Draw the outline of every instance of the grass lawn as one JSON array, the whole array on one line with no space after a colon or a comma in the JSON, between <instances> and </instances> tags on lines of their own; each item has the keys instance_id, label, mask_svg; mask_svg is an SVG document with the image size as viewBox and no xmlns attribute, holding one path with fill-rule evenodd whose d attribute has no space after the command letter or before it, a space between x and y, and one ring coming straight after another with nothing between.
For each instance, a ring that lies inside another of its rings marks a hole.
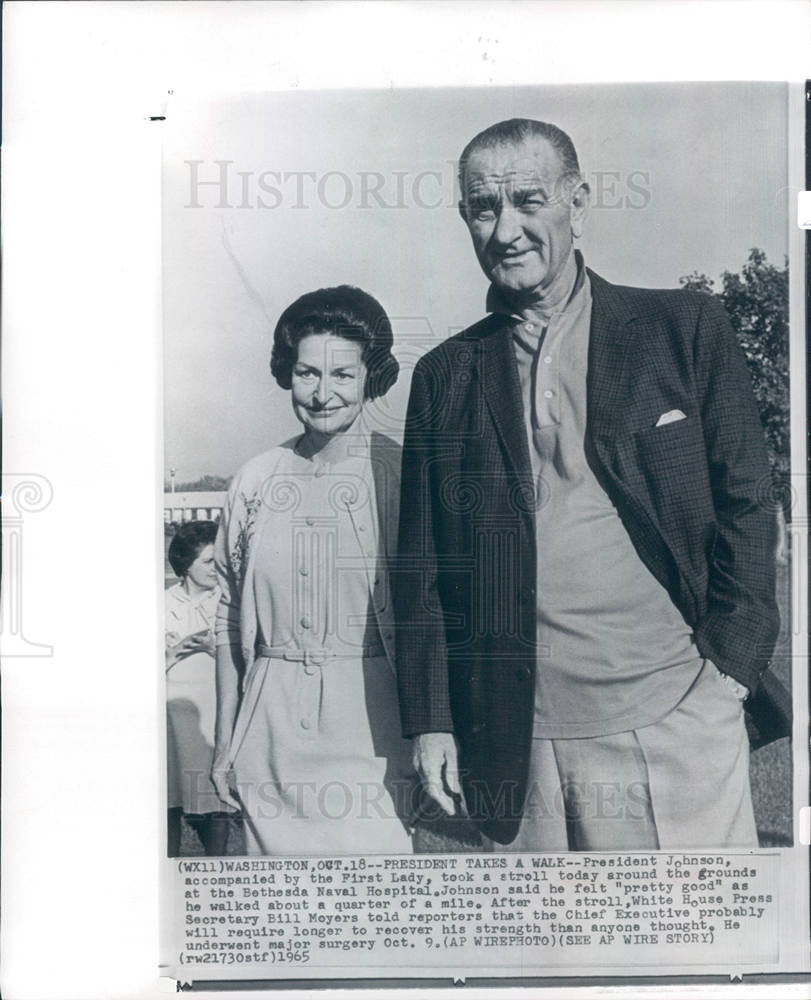
<instances>
[{"instance_id":1,"label":"grass lawn","mask_svg":"<svg viewBox=\"0 0 811 1000\"><path fill-rule=\"evenodd\" d=\"M790 739L781 739L752 752L750 759L750 769L753 800L761 847L790 846L793 842L792 807L792 748ZM784 562L777 565L777 596L781 617L781 628L771 669L790 692L792 682L791 673L792 663L791 646L792 632L790 563Z\"/></svg>"}]
</instances>

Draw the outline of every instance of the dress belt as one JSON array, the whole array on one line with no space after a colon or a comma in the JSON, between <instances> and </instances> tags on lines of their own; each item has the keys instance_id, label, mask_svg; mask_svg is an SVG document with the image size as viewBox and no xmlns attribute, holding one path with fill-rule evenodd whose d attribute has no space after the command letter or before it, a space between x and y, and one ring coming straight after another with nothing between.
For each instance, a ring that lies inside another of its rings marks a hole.
<instances>
[{"instance_id":1,"label":"dress belt","mask_svg":"<svg viewBox=\"0 0 811 1000\"><path fill-rule=\"evenodd\" d=\"M261 657L283 659L288 661L319 664L330 658L369 658L386 656L385 648L381 645L366 645L350 651L341 651L324 648L310 648L304 649L285 647L277 647L258 644L256 648L256 656Z\"/></svg>"}]
</instances>

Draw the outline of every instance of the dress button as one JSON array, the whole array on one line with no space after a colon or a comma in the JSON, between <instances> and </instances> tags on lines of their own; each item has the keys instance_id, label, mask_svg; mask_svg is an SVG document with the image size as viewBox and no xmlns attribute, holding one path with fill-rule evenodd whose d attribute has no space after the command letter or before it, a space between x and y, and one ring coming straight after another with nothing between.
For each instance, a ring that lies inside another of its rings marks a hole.
<instances>
[{"instance_id":1,"label":"dress button","mask_svg":"<svg viewBox=\"0 0 811 1000\"><path fill-rule=\"evenodd\" d=\"M303 718L300 720L300 724L303 729L311 729L311 721L307 718Z\"/></svg>"},{"instance_id":2,"label":"dress button","mask_svg":"<svg viewBox=\"0 0 811 1000\"><path fill-rule=\"evenodd\" d=\"M301 567L299 570L300 575L305 576L309 575L309 572L307 568Z\"/></svg>"},{"instance_id":3,"label":"dress button","mask_svg":"<svg viewBox=\"0 0 811 1000\"><path fill-rule=\"evenodd\" d=\"M532 331L534 328L534 324L530 322L526 322L528 323L525 323L525 329L528 331Z\"/></svg>"},{"instance_id":4,"label":"dress button","mask_svg":"<svg viewBox=\"0 0 811 1000\"><path fill-rule=\"evenodd\" d=\"M311 621L309 617L305 616L301 618L300 623L301 627L305 629L309 629L311 625Z\"/></svg>"},{"instance_id":5,"label":"dress button","mask_svg":"<svg viewBox=\"0 0 811 1000\"><path fill-rule=\"evenodd\" d=\"M358 530L362 532L366 530L365 525L361 524L360 524L358 528Z\"/></svg>"},{"instance_id":6,"label":"dress button","mask_svg":"<svg viewBox=\"0 0 811 1000\"><path fill-rule=\"evenodd\" d=\"M552 357L550 356L544 356L543 360L545 364L551 364L552 362Z\"/></svg>"},{"instance_id":7,"label":"dress button","mask_svg":"<svg viewBox=\"0 0 811 1000\"><path fill-rule=\"evenodd\" d=\"M548 399L553 397L553 390L548 389L544 391L544 397Z\"/></svg>"},{"instance_id":8,"label":"dress button","mask_svg":"<svg viewBox=\"0 0 811 1000\"><path fill-rule=\"evenodd\" d=\"M309 526L313 526L315 522L313 517L307 517L305 523Z\"/></svg>"},{"instance_id":9,"label":"dress button","mask_svg":"<svg viewBox=\"0 0 811 1000\"><path fill-rule=\"evenodd\" d=\"M306 663L304 669L305 674L309 676L313 676L316 672L316 666L311 663Z\"/></svg>"},{"instance_id":10,"label":"dress button","mask_svg":"<svg viewBox=\"0 0 811 1000\"><path fill-rule=\"evenodd\" d=\"M529 681L531 676L531 672L529 668L525 667L521 667L516 669L515 673L516 679L525 682Z\"/></svg>"},{"instance_id":11,"label":"dress button","mask_svg":"<svg viewBox=\"0 0 811 1000\"><path fill-rule=\"evenodd\" d=\"M323 466L318 466L315 471L315 476L320 478L324 475L326 470L325 470Z\"/></svg>"}]
</instances>

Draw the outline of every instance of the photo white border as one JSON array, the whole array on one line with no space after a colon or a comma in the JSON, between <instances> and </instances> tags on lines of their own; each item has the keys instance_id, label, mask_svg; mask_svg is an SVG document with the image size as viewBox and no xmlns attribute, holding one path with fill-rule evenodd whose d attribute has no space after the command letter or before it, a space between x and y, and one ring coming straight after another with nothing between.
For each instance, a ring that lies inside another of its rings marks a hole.
<instances>
[{"instance_id":1,"label":"photo white border","mask_svg":"<svg viewBox=\"0 0 811 1000\"><path fill-rule=\"evenodd\" d=\"M7 3L3 10L3 282L2 327L5 472L44 474L55 489L52 504L26 521L22 585L25 637L54 646L51 658L3 657L2 993L11 1000L157 997L158 840L164 825L156 794L162 717L152 667L159 648L154 584L158 534L160 391L160 122L170 92L197 96L238 90L741 79L802 81L809 72L809 9L805 2L557 2L545 3ZM805 985L736 988L736 996L805 996ZM802 262L792 270L793 319L802 301ZM669 995L712 995L714 988L673 986ZM544 996L586 996L587 991L552 987ZM663 996L661 987L633 987L633 996ZM807 788L807 776L795 775L795 789Z\"/></svg>"}]
</instances>

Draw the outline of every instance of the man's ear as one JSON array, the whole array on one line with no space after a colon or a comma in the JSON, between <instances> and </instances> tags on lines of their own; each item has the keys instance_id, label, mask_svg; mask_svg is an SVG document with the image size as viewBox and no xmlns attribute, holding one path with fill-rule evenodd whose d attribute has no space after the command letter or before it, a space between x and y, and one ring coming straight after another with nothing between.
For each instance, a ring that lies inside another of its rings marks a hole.
<instances>
[{"instance_id":1,"label":"man's ear","mask_svg":"<svg viewBox=\"0 0 811 1000\"><path fill-rule=\"evenodd\" d=\"M582 234L588 207L590 190L588 183L584 181L579 181L573 188L570 199L570 222L572 234L575 238L579 238Z\"/></svg>"}]
</instances>

